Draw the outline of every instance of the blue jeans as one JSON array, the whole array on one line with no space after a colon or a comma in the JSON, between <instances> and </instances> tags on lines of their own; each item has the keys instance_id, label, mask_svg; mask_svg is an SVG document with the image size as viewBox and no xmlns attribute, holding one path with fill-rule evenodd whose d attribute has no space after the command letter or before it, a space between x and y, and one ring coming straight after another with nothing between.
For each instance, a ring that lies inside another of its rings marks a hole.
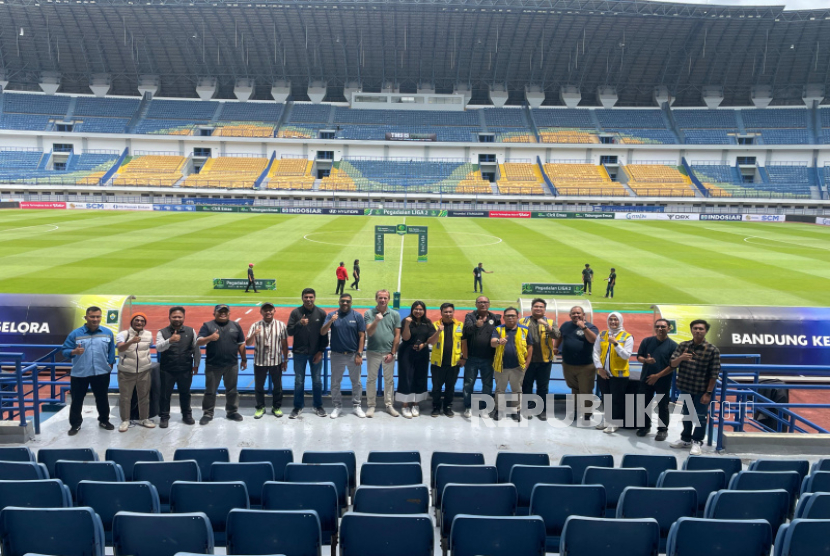
<instances>
[{"instance_id":1,"label":"blue jeans","mask_svg":"<svg viewBox=\"0 0 830 556\"><path fill-rule=\"evenodd\" d=\"M464 405L465 409L471 408L472 403L471 398L477 377L478 373L481 372L482 388L481 394L492 395L493 390L494 372L491 360L475 357L471 357L466 362L464 369L464 378L463 391Z\"/></svg>"},{"instance_id":2,"label":"blue jeans","mask_svg":"<svg viewBox=\"0 0 830 556\"><path fill-rule=\"evenodd\" d=\"M322 359L316 364L312 362L314 356L305 354L293 353L295 379L294 390L294 409L304 409L304 397L305 393L304 389L306 368L306 364L310 365L312 381L313 401L313 407L316 408L322 407L322 378L321 374L323 361Z\"/></svg>"},{"instance_id":3,"label":"blue jeans","mask_svg":"<svg viewBox=\"0 0 830 556\"><path fill-rule=\"evenodd\" d=\"M708 413L708 404L704 404L700 401L703 394L691 394L681 391L680 394L690 394L692 399L694 405L694 409L700 422L700 426L695 427L691 421L683 420L683 430L681 434L681 439L685 442L689 442L693 441L702 443L705 437ZM682 407L682 416L690 415L688 404L684 403Z\"/></svg>"}]
</instances>

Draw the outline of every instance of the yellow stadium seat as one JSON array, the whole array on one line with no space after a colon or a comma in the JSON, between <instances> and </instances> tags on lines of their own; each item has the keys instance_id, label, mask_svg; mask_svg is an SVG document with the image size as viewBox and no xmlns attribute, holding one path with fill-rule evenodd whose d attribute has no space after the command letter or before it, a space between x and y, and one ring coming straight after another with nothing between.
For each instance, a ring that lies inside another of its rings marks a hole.
<instances>
[{"instance_id":1,"label":"yellow stadium seat","mask_svg":"<svg viewBox=\"0 0 830 556\"><path fill-rule=\"evenodd\" d=\"M135 157L119 169L113 182L114 186L174 186L182 177L182 170L186 162L186 158L182 156L168 155L141 155Z\"/></svg>"},{"instance_id":2,"label":"yellow stadium seat","mask_svg":"<svg viewBox=\"0 0 830 556\"><path fill-rule=\"evenodd\" d=\"M629 177L628 186L639 196L671 196L690 197L695 195L690 178L673 166L654 164L629 164L623 168Z\"/></svg>"}]
</instances>

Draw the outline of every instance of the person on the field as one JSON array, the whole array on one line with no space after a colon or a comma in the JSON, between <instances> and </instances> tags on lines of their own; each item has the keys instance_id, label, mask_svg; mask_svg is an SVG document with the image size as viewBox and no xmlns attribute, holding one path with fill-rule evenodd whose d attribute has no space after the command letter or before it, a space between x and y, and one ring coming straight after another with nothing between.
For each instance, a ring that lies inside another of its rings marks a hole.
<instances>
[{"instance_id":1,"label":"person on the field","mask_svg":"<svg viewBox=\"0 0 830 556\"><path fill-rule=\"evenodd\" d=\"M432 417L438 417L443 412L446 417L454 417L452 406L455 384L459 374L460 367L466 363L467 357L467 342L463 337L463 324L454 319L454 305L450 303L443 303L440 308L442 318L434 324L434 331L427 342L433 346L431 361L432 380L433 384L432 393L433 402Z\"/></svg>"},{"instance_id":2,"label":"person on the field","mask_svg":"<svg viewBox=\"0 0 830 556\"><path fill-rule=\"evenodd\" d=\"M388 306L390 295L389 290L381 289L375 295L376 307L365 311L364 316L367 338L367 385L366 389L368 406L366 414L369 418L373 417L377 401L377 383L379 371L382 366L384 404L387 413L393 417L399 416L399 412L393 407L394 397L394 374L395 362L400 336L401 319L399 313Z\"/></svg>"},{"instance_id":3,"label":"person on the field","mask_svg":"<svg viewBox=\"0 0 830 556\"><path fill-rule=\"evenodd\" d=\"M355 259L353 265L353 282L350 287L355 290L359 291L360 272L359 259Z\"/></svg>"},{"instance_id":4,"label":"person on the field","mask_svg":"<svg viewBox=\"0 0 830 556\"><path fill-rule=\"evenodd\" d=\"M254 268L254 263L249 263L247 274L247 284L245 292L248 294L249 288L253 287L254 293L258 293L256 287L253 266Z\"/></svg>"},{"instance_id":5,"label":"person on the field","mask_svg":"<svg viewBox=\"0 0 830 556\"><path fill-rule=\"evenodd\" d=\"M202 405L203 415L199 421L200 425L207 425L213 419L216 401L216 395L220 382L224 380L226 400L226 418L238 422L244 419L238 411L238 393L237 388L239 368L247 369L247 357L245 349L246 338L239 324L230 320L229 306L225 304L217 304L214 310L214 320L203 323L196 342L200 346L206 345L205 388Z\"/></svg>"},{"instance_id":6,"label":"person on the field","mask_svg":"<svg viewBox=\"0 0 830 556\"><path fill-rule=\"evenodd\" d=\"M337 285L335 294L340 295L344 293L345 284L348 279L348 273L345 267L345 263L341 261L336 271Z\"/></svg>"},{"instance_id":7,"label":"person on the field","mask_svg":"<svg viewBox=\"0 0 830 556\"><path fill-rule=\"evenodd\" d=\"M160 399L160 428L167 428L169 424L171 400L174 387L178 389L182 420L186 425L194 425L191 406L191 391L192 377L198 373L202 353L197 343L197 335L192 328L184 325L185 317L185 307L176 306L169 309L169 326L158 331L156 338L156 346L160 367L161 394Z\"/></svg>"},{"instance_id":8,"label":"person on the field","mask_svg":"<svg viewBox=\"0 0 830 556\"><path fill-rule=\"evenodd\" d=\"M119 332L116 338L116 347L120 356L118 368L119 402L121 421L118 432L126 432L130 425L130 415L133 392L137 391L139 415L139 424L147 428L155 428L155 424L149 417L149 413L151 381L151 369L154 364L151 358L150 349L153 339L151 333L145 329L147 322L145 313L133 313L129 329Z\"/></svg>"},{"instance_id":9,"label":"person on the field","mask_svg":"<svg viewBox=\"0 0 830 556\"><path fill-rule=\"evenodd\" d=\"M92 306L87 308L84 317L86 324L72 331L68 336L62 346L62 355L67 359L71 359L72 367L70 374L70 388L71 400L69 418L70 425L69 436L75 436L80 430L82 422L83 399L91 387L95 400L98 414L99 427L109 431L115 429L109 420L110 410L108 398L108 389L111 371L115 362L116 349L113 334L109 329L100 327L102 312L99 307Z\"/></svg>"},{"instance_id":10,"label":"person on the field","mask_svg":"<svg viewBox=\"0 0 830 556\"><path fill-rule=\"evenodd\" d=\"M287 326L288 335L293 337L293 350L294 372L295 376L293 408L289 418L296 419L301 414L304 407L306 366L309 366L312 380L313 408L315 415L326 418L327 414L322 405L322 379L321 374L323 362L323 356L329 342L328 335L321 335L320 331L326 318L326 312L315 305L316 293L313 288L305 288L301 293L303 305L294 309L290 314Z\"/></svg>"},{"instance_id":11,"label":"person on the field","mask_svg":"<svg viewBox=\"0 0 830 556\"><path fill-rule=\"evenodd\" d=\"M273 390L271 414L279 418L283 415L281 408L283 396L282 387L282 373L287 369L288 353L288 336L285 324L274 318L275 306L270 303L264 303L260 309L262 320L254 323L249 330L245 345L255 345L254 366L256 409L254 419L261 419L265 413L265 387L266 379L270 377Z\"/></svg>"},{"instance_id":12,"label":"person on the field","mask_svg":"<svg viewBox=\"0 0 830 556\"><path fill-rule=\"evenodd\" d=\"M583 293L588 295L592 295L592 284L594 272L593 269L591 269L589 264L585 264L585 267L582 271L583 289Z\"/></svg>"},{"instance_id":13,"label":"person on the field","mask_svg":"<svg viewBox=\"0 0 830 556\"><path fill-rule=\"evenodd\" d=\"M492 395L494 378L493 363L495 351L490 342L494 329L501 324L501 315L489 312L490 300L485 296L480 296L475 300L476 310L466 313L464 323L464 338L467 342L468 358L464 367L463 401L465 418L471 418L472 395L477 379L480 373L482 385L481 394L488 396ZM490 417L486 413L483 417Z\"/></svg>"},{"instance_id":14,"label":"person on the field","mask_svg":"<svg viewBox=\"0 0 830 556\"><path fill-rule=\"evenodd\" d=\"M556 340L555 353L561 353L564 378L574 397L575 419L584 418L587 422L591 417L590 409L585 403L588 397L593 395L596 373L596 368L593 362L593 346L599 331L591 322L586 322L584 310L579 306L573 306L570 312L570 322L564 322L560 328L561 337Z\"/></svg>"},{"instance_id":15,"label":"person on the field","mask_svg":"<svg viewBox=\"0 0 830 556\"><path fill-rule=\"evenodd\" d=\"M610 273L608 278L606 278L607 286L606 291L605 298L614 298L614 290L617 274L616 276L615 268L611 268Z\"/></svg>"},{"instance_id":16,"label":"person on the field","mask_svg":"<svg viewBox=\"0 0 830 556\"><path fill-rule=\"evenodd\" d=\"M548 393L553 359L553 342L561 336L559 328L553 319L545 317L546 307L546 302L540 298L532 299L531 310L531 316L524 318L521 323L528 328L529 343L535 346L531 354L531 361L525 374L522 389L522 394L532 394L534 385L536 382L536 394L542 398L543 410L538 417L543 421L547 419L547 413L546 398Z\"/></svg>"},{"instance_id":17,"label":"person on the field","mask_svg":"<svg viewBox=\"0 0 830 556\"><path fill-rule=\"evenodd\" d=\"M595 427L607 433L614 433L618 428L615 423L623 423L625 418L625 395L629 380L629 360L633 350L634 341L633 336L623 329L623 316L617 312L611 312L607 318L608 329L601 332L595 341L593 349L593 361L597 371L600 390L603 398L604 412L607 416L609 406L612 423L608 423L604 420Z\"/></svg>"},{"instance_id":18,"label":"person on the field","mask_svg":"<svg viewBox=\"0 0 830 556\"><path fill-rule=\"evenodd\" d=\"M352 310L352 295L343 293L339 299L339 310L329 313L320 331L320 335L327 335L331 329L331 397L334 408L330 415L333 420L342 414L342 402L341 383L347 367L352 388L352 399L355 415L360 418L367 417L361 407L362 395L361 373L363 358L363 349L366 330L364 318L356 311Z\"/></svg>"},{"instance_id":19,"label":"person on the field","mask_svg":"<svg viewBox=\"0 0 830 556\"><path fill-rule=\"evenodd\" d=\"M420 413L419 403L427 398L429 364L430 356L428 341L434 330L432 322L426 315L426 305L421 301L416 301L412 304L410 315L403 320L401 327L401 335L402 341L398 350L399 376L399 382L395 400L403 402L402 414L406 418L418 417Z\"/></svg>"},{"instance_id":20,"label":"person on the field","mask_svg":"<svg viewBox=\"0 0 830 556\"><path fill-rule=\"evenodd\" d=\"M707 321L700 319L691 321L690 326L693 339L679 344L672 355L670 365L677 369L676 384L681 396L686 395L691 397L700 425L694 426L690 420L683 420L683 430L679 441L672 443L670 447L681 449L690 448L690 455L699 455L706 431L708 408L721 369L720 354L718 348L706 341L705 337L710 327ZM682 404L682 413L685 417L691 414L687 403Z\"/></svg>"},{"instance_id":21,"label":"person on the field","mask_svg":"<svg viewBox=\"0 0 830 556\"><path fill-rule=\"evenodd\" d=\"M534 346L528 335L528 328L518 323L518 310L510 306L503 311L504 323L494 329L491 339L491 346L496 349L493 366L496 385L496 414L494 419L499 419L504 417L498 409L503 405L499 403L501 397L505 395L509 384L512 393L518 394L519 400L516 408L521 408L521 398L522 386L527 369L531 362ZM516 421L520 421L521 417L518 412L511 417Z\"/></svg>"},{"instance_id":22,"label":"person on the field","mask_svg":"<svg viewBox=\"0 0 830 556\"><path fill-rule=\"evenodd\" d=\"M482 276L483 273L493 273L493 271L486 271L483 267L483 263L480 262L473 270L474 278L474 292L479 292L483 293L483 289Z\"/></svg>"},{"instance_id":23,"label":"person on the field","mask_svg":"<svg viewBox=\"0 0 830 556\"><path fill-rule=\"evenodd\" d=\"M658 416L660 422L657 429L656 441L666 441L670 416L669 409L670 393L673 369L670 364L672 355L677 348L677 343L668 337L669 323L664 319L658 319L654 324L654 336L645 338L640 344L637 355L637 360L643 364L637 393L643 397L643 407L647 407L652 401L656 393L662 396L658 402ZM644 426L638 429L637 436L646 437L652 425L650 412L646 412Z\"/></svg>"}]
</instances>

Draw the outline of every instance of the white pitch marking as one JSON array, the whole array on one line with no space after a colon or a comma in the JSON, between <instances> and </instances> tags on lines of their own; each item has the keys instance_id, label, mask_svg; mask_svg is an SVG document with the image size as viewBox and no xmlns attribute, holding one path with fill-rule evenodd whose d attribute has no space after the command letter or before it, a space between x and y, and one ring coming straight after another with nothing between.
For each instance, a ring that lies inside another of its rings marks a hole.
<instances>
[{"instance_id":1,"label":"white pitch marking","mask_svg":"<svg viewBox=\"0 0 830 556\"><path fill-rule=\"evenodd\" d=\"M489 243L483 243L467 245L461 247L479 247L495 245L503 242L503 239L497 236L486 234L463 232L446 232L447 235L454 236L458 236L462 235L469 236L479 236L485 238L491 238L496 240ZM369 247L373 244L350 243L344 244L321 241L309 238L309 236L324 234L329 234L332 232L313 232L303 236L303 239L312 242L327 245L348 247L361 246ZM456 245L447 245L445 246L440 245L430 247L431 250L438 249L445 249L459 247ZM435 232L435 234L440 234L445 232Z\"/></svg>"},{"instance_id":2,"label":"white pitch marking","mask_svg":"<svg viewBox=\"0 0 830 556\"><path fill-rule=\"evenodd\" d=\"M405 235L402 235L401 238L399 269L396 292L400 292L401 290L402 269L404 250L404 241ZM406 216L403 219L403 224L405 224Z\"/></svg>"},{"instance_id":3,"label":"white pitch marking","mask_svg":"<svg viewBox=\"0 0 830 556\"><path fill-rule=\"evenodd\" d=\"M43 232L44 233L54 231L59 229L58 225L43 224L37 225L22 227L8 229L4 230L0 230L0 233L12 232L17 230L21 230L33 228L40 228L46 226L52 226L52 228Z\"/></svg>"},{"instance_id":4,"label":"white pitch marking","mask_svg":"<svg viewBox=\"0 0 830 556\"><path fill-rule=\"evenodd\" d=\"M744 242L751 244L759 245L763 245L756 242L749 241L747 240L754 239L760 239L764 240L777 242L782 243L788 245L794 245L798 247L803 247L816 249L827 250L826 248L818 246L800 244L792 241L782 240L760 236L748 236L743 239Z\"/></svg>"},{"instance_id":5,"label":"white pitch marking","mask_svg":"<svg viewBox=\"0 0 830 556\"><path fill-rule=\"evenodd\" d=\"M247 314L251 313L253 309L249 309L245 314Z\"/></svg>"},{"instance_id":6,"label":"white pitch marking","mask_svg":"<svg viewBox=\"0 0 830 556\"><path fill-rule=\"evenodd\" d=\"M235 322L237 322L241 321L241 318L237 318L236 320L235 318Z\"/></svg>"}]
</instances>

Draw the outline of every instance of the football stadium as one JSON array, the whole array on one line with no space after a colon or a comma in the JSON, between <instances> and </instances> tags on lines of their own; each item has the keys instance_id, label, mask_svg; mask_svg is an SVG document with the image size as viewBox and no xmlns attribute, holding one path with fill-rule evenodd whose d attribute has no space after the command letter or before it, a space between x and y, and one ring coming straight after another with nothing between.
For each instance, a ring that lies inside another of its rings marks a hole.
<instances>
[{"instance_id":1,"label":"football stadium","mask_svg":"<svg viewBox=\"0 0 830 556\"><path fill-rule=\"evenodd\" d=\"M0 0L0 556L190 556L194 554L313 556L816 556L830 551L830 101L830 3L825 1L469 0L259 0L253 3L223 0Z\"/></svg>"}]
</instances>

